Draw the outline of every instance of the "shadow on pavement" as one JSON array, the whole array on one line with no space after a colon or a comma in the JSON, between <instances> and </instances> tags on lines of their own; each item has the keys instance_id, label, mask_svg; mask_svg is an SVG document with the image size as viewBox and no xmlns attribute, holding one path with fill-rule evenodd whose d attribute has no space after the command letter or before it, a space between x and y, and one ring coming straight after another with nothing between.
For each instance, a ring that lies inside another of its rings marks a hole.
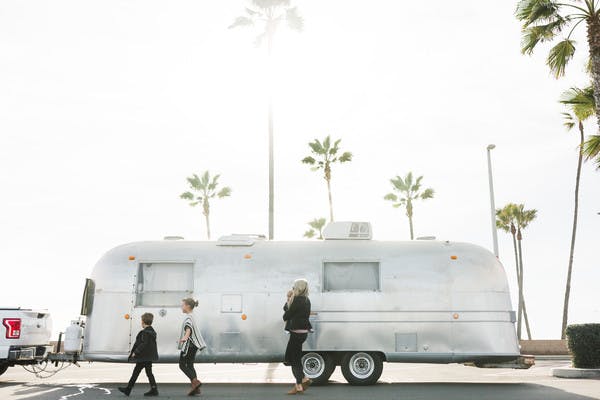
<instances>
[{"instance_id":1,"label":"shadow on pavement","mask_svg":"<svg viewBox=\"0 0 600 400\"><path fill-rule=\"evenodd\" d=\"M416 400L426 399L445 400L485 399L494 400L522 399L533 400L557 400L561 399L578 400L598 399L599 397L591 397L579 395L554 387L529 383L396 383L362 387L357 387L344 384L334 383L326 386L312 387L300 398L343 400L407 399ZM64 385L28 384L18 385L12 382L8 388L6 384L0 384L0 398L7 394L11 400L29 399L34 400L70 400L127 398L116 389L124 383L76 384ZM291 388L290 384L222 384L208 384L203 385L202 395L197 399L238 399L242 400L261 399L285 399L290 397L285 394ZM160 399L190 399L187 395L188 385L179 383L159 384ZM146 399L142 394L149 389L148 383L141 383L135 386L130 398Z\"/></svg>"}]
</instances>

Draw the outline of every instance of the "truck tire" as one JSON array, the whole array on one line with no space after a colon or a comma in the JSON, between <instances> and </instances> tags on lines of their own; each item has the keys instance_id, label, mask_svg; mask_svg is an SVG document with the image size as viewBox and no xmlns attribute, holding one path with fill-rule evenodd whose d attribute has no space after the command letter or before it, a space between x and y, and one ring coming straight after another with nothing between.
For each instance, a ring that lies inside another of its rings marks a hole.
<instances>
[{"instance_id":1,"label":"truck tire","mask_svg":"<svg viewBox=\"0 0 600 400\"><path fill-rule=\"evenodd\" d=\"M376 383L381 375L383 370L383 357L378 353L356 352L354 353L346 353L342 359L341 366L343 375L349 384L359 386L372 385Z\"/></svg>"},{"instance_id":2,"label":"truck tire","mask_svg":"<svg viewBox=\"0 0 600 400\"><path fill-rule=\"evenodd\" d=\"M7 370L9 366L7 363L0 363L0 375L4 374Z\"/></svg>"},{"instance_id":3,"label":"truck tire","mask_svg":"<svg viewBox=\"0 0 600 400\"><path fill-rule=\"evenodd\" d=\"M334 371L336 366L333 357L328 353L321 353L311 352L304 355L302 359L302 364L305 376L311 379L315 385L319 385L326 384Z\"/></svg>"}]
</instances>

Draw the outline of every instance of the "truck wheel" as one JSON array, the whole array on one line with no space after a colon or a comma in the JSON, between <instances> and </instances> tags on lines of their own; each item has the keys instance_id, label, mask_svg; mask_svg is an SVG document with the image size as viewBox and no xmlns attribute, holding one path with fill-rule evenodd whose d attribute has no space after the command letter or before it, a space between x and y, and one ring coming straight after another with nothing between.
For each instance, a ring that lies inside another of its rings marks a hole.
<instances>
[{"instance_id":1,"label":"truck wheel","mask_svg":"<svg viewBox=\"0 0 600 400\"><path fill-rule=\"evenodd\" d=\"M333 357L327 353L319 353L311 352L304 355L302 359L302 364L305 376L313 380L313 384L326 384L334 371L336 366Z\"/></svg>"},{"instance_id":2,"label":"truck wheel","mask_svg":"<svg viewBox=\"0 0 600 400\"><path fill-rule=\"evenodd\" d=\"M0 363L0 375L4 374L7 370L9 366L9 365L4 363Z\"/></svg>"},{"instance_id":3,"label":"truck wheel","mask_svg":"<svg viewBox=\"0 0 600 400\"><path fill-rule=\"evenodd\" d=\"M376 383L382 373L383 367L383 363L382 356L377 353L355 352L357 353L346 353L342 360L341 367L343 375L349 384L354 385L371 385Z\"/></svg>"}]
</instances>

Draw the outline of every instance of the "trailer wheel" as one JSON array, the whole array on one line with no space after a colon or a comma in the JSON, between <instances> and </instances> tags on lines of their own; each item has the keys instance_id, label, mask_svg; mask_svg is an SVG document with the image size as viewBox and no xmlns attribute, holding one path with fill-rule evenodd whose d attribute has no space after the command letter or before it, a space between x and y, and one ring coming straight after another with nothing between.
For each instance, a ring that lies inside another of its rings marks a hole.
<instances>
[{"instance_id":1,"label":"trailer wheel","mask_svg":"<svg viewBox=\"0 0 600 400\"><path fill-rule=\"evenodd\" d=\"M306 377L312 379L313 383L317 385L322 384L326 384L334 371L336 366L333 357L327 353L319 353L311 352L303 355L302 362L303 370Z\"/></svg>"},{"instance_id":2,"label":"trailer wheel","mask_svg":"<svg viewBox=\"0 0 600 400\"><path fill-rule=\"evenodd\" d=\"M0 363L0 375L4 374L7 370L9 366L8 363Z\"/></svg>"},{"instance_id":3,"label":"trailer wheel","mask_svg":"<svg viewBox=\"0 0 600 400\"><path fill-rule=\"evenodd\" d=\"M343 375L349 384L354 385L371 385L377 382L382 373L383 367L383 360L381 355L377 353L355 352L357 353L346 353L342 360L341 367Z\"/></svg>"}]
</instances>

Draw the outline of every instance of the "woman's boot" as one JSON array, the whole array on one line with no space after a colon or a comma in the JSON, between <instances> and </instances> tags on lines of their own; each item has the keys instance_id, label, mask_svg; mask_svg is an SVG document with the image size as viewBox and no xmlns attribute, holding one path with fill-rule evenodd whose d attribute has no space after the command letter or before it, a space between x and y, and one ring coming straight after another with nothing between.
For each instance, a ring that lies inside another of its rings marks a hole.
<instances>
[{"instance_id":1,"label":"woman's boot","mask_svg":"<svg viewBox=\"0 0 600 400\"><path fill-rule=\"evenodd\" d=\"M200 386L203 384L196 378L194 378L191 382L191 389L188 393L189 396L194 396L192 395L200 394Z\"/></svg>"}]
</instances>

